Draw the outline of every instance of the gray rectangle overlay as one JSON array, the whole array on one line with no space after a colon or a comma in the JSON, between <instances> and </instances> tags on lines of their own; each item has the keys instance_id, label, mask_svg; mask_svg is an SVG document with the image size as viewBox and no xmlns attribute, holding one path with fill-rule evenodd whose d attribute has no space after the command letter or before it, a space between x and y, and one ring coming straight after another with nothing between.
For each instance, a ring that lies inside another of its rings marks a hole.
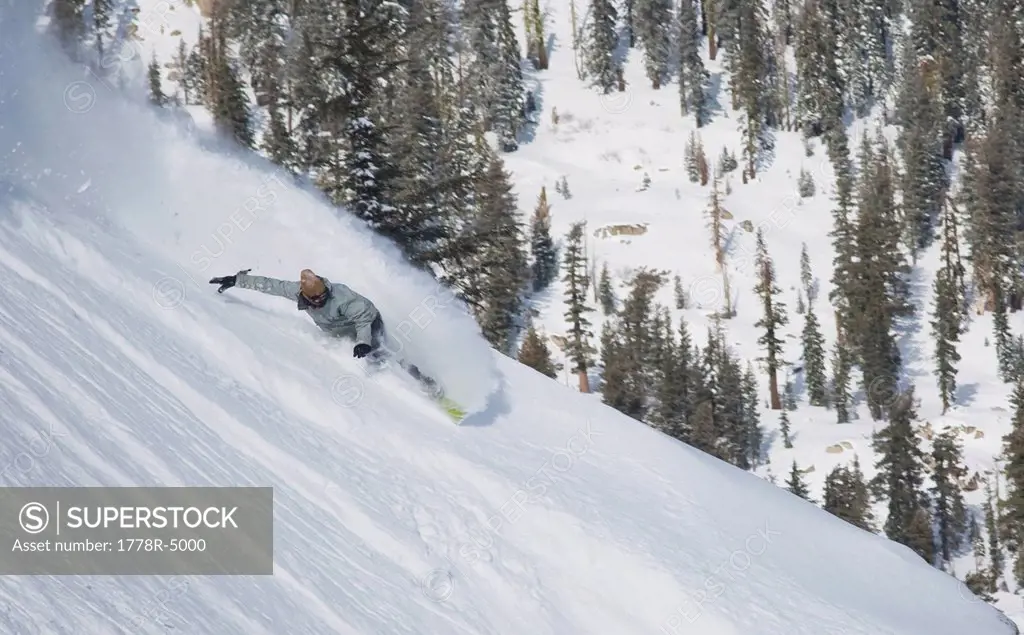
<instances>
[{"instance_id":1,"label":"gray rectangle overlay","mask_svg":"<svg viewBox=\"0 0 1024 635\"><path fill-rule=\"evenodd\" d=\"M110 488L99 487L12 487L0 489L0 575L273 575L273 487L142 487Z\"/></svg>"}]
</instances>

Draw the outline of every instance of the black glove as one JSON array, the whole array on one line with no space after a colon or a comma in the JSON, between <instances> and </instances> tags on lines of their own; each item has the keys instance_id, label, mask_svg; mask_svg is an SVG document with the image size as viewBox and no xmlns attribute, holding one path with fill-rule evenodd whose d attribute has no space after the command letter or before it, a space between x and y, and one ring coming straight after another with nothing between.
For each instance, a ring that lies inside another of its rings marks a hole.
<instances>
[{"instance_id":1,"label":"black glove","mask_svg":"<svg viewBox=\"0 0 1024 635\"><path fill-rule=\"evenodd\" d=\"M235 286L237 275L242 274L246 274L251 271L251 269L247 269L238 272L237 274L229 276L212 278L209 282L212 284L217 284L222 285L217 289L218 293L222 293L227 289Z\"/></svg>"},{"instance_id":2,"label":"black glove","mask_svg":"<svg viewBox=\"0 0 1024 635\"><path fill-rule=\"evenodd\" d=\"M359 358L363 358L370 353L371 347L365 343L361 343L354 346L353 353L354 357Z\"/></svg>"}]
</instances>

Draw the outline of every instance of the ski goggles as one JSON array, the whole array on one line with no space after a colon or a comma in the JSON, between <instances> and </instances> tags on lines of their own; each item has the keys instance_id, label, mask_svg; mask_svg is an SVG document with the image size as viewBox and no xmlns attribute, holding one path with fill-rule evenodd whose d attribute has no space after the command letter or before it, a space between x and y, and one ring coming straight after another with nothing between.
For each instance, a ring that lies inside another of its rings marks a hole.
<instances>
[{"instance_id":1,"label":"ski goggles","mask_svg":"<svg viewBox=\"0 0 1024 635\"><path fill-rule=\"evenodd\" d=\"M326 305L329 295L329 291L324 291L324 292L315 296L311 297L303 295L303 298L312 306L316 308L321 308Z\"/></svg>"}]
</instances>

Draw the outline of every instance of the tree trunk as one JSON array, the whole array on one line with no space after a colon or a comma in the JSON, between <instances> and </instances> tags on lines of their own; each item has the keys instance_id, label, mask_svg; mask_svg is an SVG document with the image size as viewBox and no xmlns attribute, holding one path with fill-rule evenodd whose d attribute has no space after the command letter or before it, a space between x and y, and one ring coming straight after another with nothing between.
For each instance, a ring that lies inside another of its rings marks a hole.
<instances>
[{"instance_id":1,"label":"tree trunk","mask_svg":"<svg viewBox=\"0 0 1024 635\"><path fill-rule=\"evenodd\" d=\"M579 389L581 393L590 393L589 379L587 371L585 370L579 372Z\"/></svg>"},{"instance_id":2,"label":"tree trunk","mask_svg":"<svg viewBox=\"0 0 1024 635\"><path fill-rule=\"evenodd\" d=\"M777 369L773 367L769 367L769 380L770 400L771 410L781 410L782 408L778 385Z\"/></svg>"}]
</instances>

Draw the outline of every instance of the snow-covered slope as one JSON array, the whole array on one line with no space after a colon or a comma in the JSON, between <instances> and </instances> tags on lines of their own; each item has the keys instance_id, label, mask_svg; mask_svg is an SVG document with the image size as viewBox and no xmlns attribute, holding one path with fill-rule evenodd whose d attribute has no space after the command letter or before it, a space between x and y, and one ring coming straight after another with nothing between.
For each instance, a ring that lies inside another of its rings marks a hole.
<instances>
[{"instance_id":1,"label":"snow-covered slope","mask_svg":"<svg viewBox=\"0 0 1024 635\"><path fill-rule=\"evenodd\" d=\"M285 182L262 162L231 154L98 87L84 94L82 80L33 36L29 10L0 15L0 408L2 485L264 485L276 488L275 573L274 577L6 577L0 580L0 632L23 635L188 633L192 635L700 633L704 635L1001 635L1012 631L1000 614L902 547L860 531L763 481L679 443L488 350L467 317L436 287L399 265L393 251L307 191ZM366 378L345 351L324 346L309 323L286 302L237 291L216 295L206 279L252 266L256 272L292 278L305 265L371 294L394 323L407 322L409 352L478 412L456 429L419 397L385 376ZM90 108L75 107L82 94L91 97Z\"/></svg>"},{"instance_id":2,"label":"snow-covered slope","mask_svg":"<svg viewBox=\"0 0 1024 635\"><path fill-rule=\"evenodd\" d=\"M702 50L716 104L711 123L697 130L692 116L681 117L676 81L654 91L644 75L640 49L630 50L625 67L626 91L600 95L577 78L572 47L569 0L551 0L545 6L551 42L550 69L528 74L541 110L530 141L503 158L513 175L524 215L531 213L543 185L551 203L552 232L563 237L573 222L587 222L588 250L598 271L607 263L620 301L628 291L623 284L639 266L680 275L690 308L671 311L675 325L684 318L696 342L703 346L712 316L727 306L722 275L717 272L707 214L712 188L688 180L683 155L689 135L696 133L714 166L725 147L735 157L741 157L740 116L730 106L729 78L721 54L712 62ZM756 232L760 228L773 261L789 317L783 359L799 367L804 316L797 314L801 246L806 244L819 294L814 308L830 351L835 342L834 314L828 303L834 255L830 236L835 191L832 165L820 140L811 141L812 155L807 155L799 132L775 132L775 153L756 179L744 185L739 169L724 175L720 200L730 216L725 222L730 298L737 316L722 323L733 352L746 361L762 358L765 350L757 344L761 308L754 293ZM982 485L964 494L970 510L983 523L984 482L1004 490L1000 461L1003 437L1010 431L1009 387L998 378L991 315L973 315L961 343L956 404L943 415L934 370L930 322L933 318L932 285L941 247L937 244L916 262L911 287L919 314L898 324L900 346L906 368L899 387L915 386L923 450L930 451L930 438L948 428L958 431L970 480ZM875 476L872 434L881 424L870 419L863 391L855 392L857 419L839 426L834 411L808 405L805 395L798 391L799 410L789 413L794 448L783 447L777 411L761 410L762 425L768 439L766 462L755 471L783 486L794 460L803 472L813 500L821 502L825 476L837 465L849 466L856 457L868 478ZM549 336L566 334L564 287L557 282L533 303L540 313L537 323ZM887 138L894 139L896 128L884 125L878 108L869 118L853 120L848 130L851 153L856 157L864 132L873 139L879 126ZM996 592L997 606L1024 626L1024 609L1017 594ZM969 547L955 557L953 570L959 578L979 568ZM798 196L798 178L802 168L813 177L816 192L809 199ZM674 306L671 281L657 298L662 305ZM616 235L609 231L620 225L642 226L640 233ZM555 193L556 181L564 177L572 194L568 199ZM1009 316L1015 335L1024 330L1024 315ZM875 504L876 526L885 521L886 502ZM1016 586L1010 574L1002 579L1012 591ZM560 380L571 387L576 381L566 373ZM767 395L767 378L761 372L762 394ZM575 2L581 15L588 3ZM800 392L801 377L792 376ZM645 173L651 182L642 188Z\"/></svg>"}]
</instances>

